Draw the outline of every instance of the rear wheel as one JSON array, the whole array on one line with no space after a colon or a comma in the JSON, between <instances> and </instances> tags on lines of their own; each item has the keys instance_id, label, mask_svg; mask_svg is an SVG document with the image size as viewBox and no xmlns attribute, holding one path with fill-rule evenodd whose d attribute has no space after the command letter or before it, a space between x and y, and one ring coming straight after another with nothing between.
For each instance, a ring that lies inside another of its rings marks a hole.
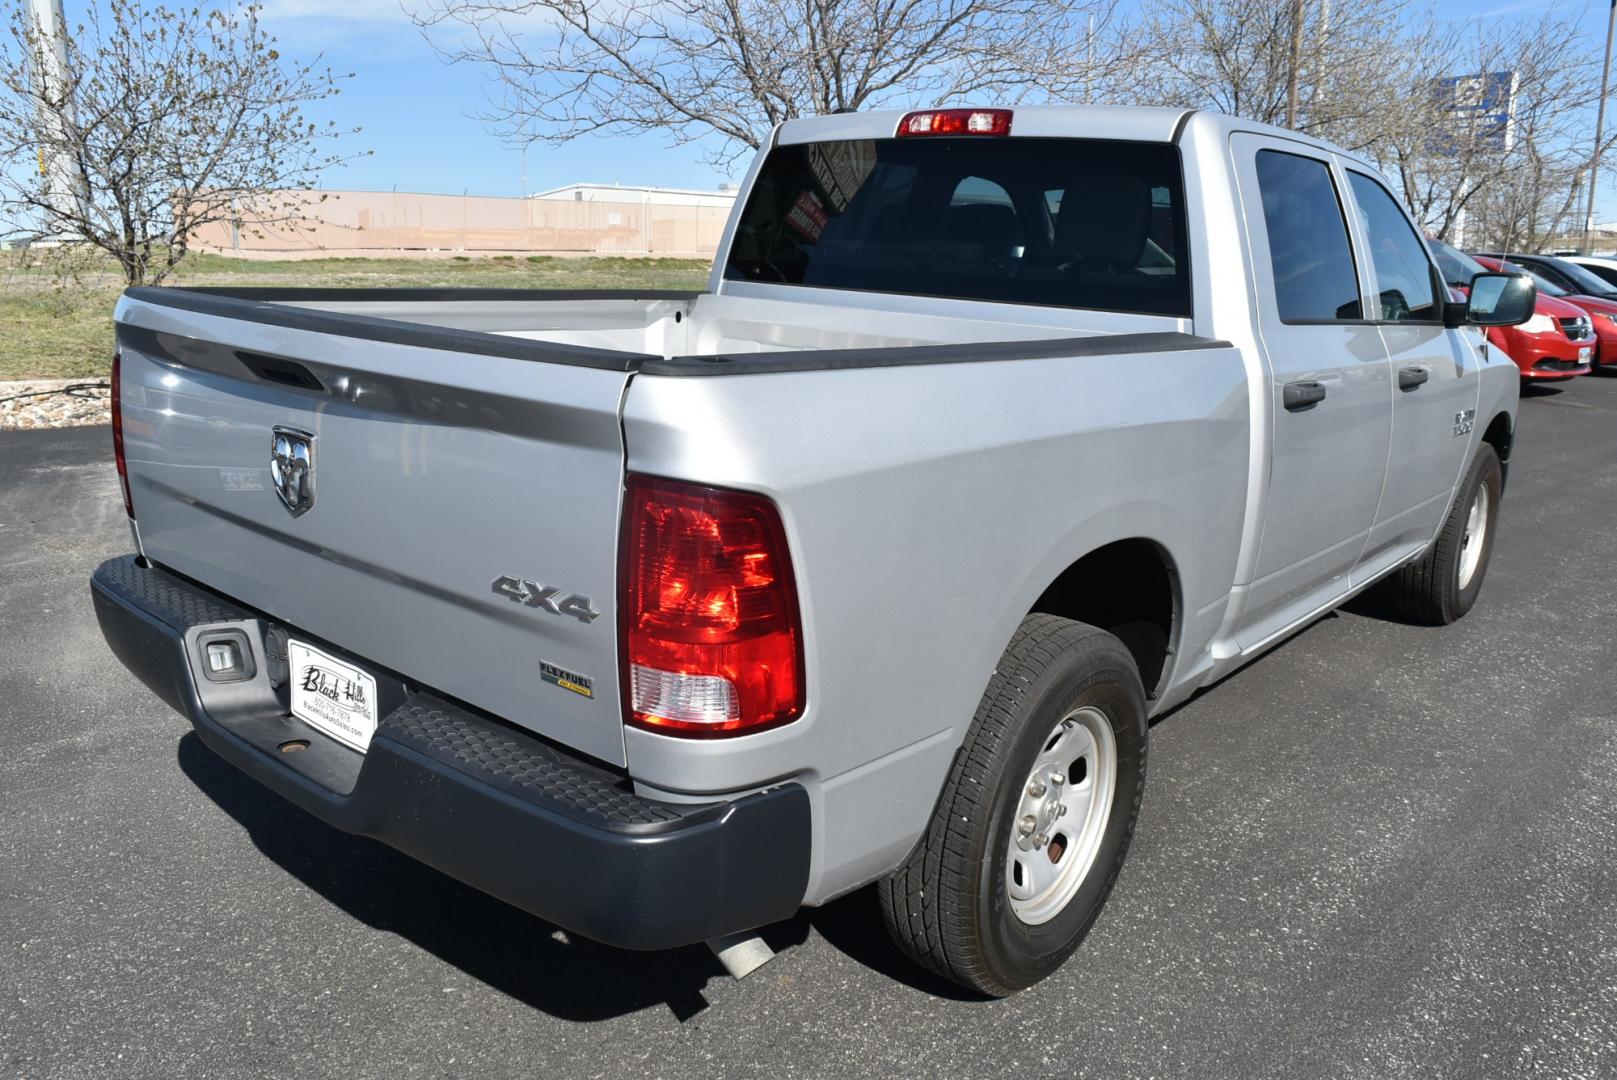
<instances>
[{"instance_id":1,"label":"rear wheel","mask_svg":"<svg viewBox=\"0 0 1617 1080\"><path fill-rule=\"evenodd\" d=\"M1055 970L1075 950L1101 910L1125 858L1143 793L1147 735L1144 694L1132 657L1117 638L1091 626L1039 613L1025 619L1001 659L956 760L926 832L906 862L879 885L885 921L897 944L921 965L984 995L1004 996L1034 984Z\"/></svg>"},{"instance_id":2,"label":"rear wheel","mask_svg":"<svg viewBox=\"0 0 1617 1080\"><path fill-rule=\"evenodd\" d=\"M1503 479L1499 458L1491 446L1483 443L1470 467L1438 536L1422 558L1400 569L1389 581L1390 594L1400 613L1410 620L1435 625L1447 625L1468 613L1478 597L1491 553Z\"/></svg>"}]
</instances>

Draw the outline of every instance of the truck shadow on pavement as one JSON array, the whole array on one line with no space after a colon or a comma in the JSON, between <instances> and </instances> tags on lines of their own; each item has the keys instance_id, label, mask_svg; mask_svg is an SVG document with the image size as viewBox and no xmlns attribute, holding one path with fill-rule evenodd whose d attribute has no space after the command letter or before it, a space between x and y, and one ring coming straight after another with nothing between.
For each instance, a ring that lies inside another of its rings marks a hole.
<instances>
[{"instance_id":1,"label":"truck shadow on pavement","mask_svg":"<svg viewBox=\"0 0 1617 1080\"><path fill-rule=\"evenodd\" d=\"M703 992L709 981L729 979L704 945L648 954L616 949L565 932L370 839L344 833L291 806L212 753L193 732L185 734L177 745L178 766L199 789L245 830L257 848L289 874L352 917L377 930L396 934L504 994L559 1018L577 1021L605 1020L663 1004L682 1022L708 1007ZM961 998L961 990L912 966L887 938L872 889L865 889L822 908L802 911L791 920L765 929L762 936L778 951L804 944L813 927L835 948L867 967L932 995ZM772 968L766 967L747 981L767 982Z\"/></svg>"}]
</instances>

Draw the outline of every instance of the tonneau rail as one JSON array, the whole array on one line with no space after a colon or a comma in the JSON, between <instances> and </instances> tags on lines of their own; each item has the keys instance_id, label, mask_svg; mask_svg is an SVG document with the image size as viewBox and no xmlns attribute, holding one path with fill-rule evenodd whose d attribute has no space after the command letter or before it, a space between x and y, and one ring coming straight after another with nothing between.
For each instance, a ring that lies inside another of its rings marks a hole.
<instances>
[{"instance_id":1,"label":"tonneau rail","mask_svg":"<svg viewBox=\"0 0 1617 1080\"><path fill-rule=\"evenodd\" d=\"M604 301L689 302L702 294L696 292L461 289L352 289L135 287L124 291L125 300L211 316L391 344L407 345L472 354L627 372L656 357L634 352L579 346L389 318L379 315L329 311L293 305L298 303L369 302L421 303L455 301L477 302ZM121 305L117 321L127 324Z\"/></svg>"},{"instance_id":2,"label":"tonneau rail","mask_svg":"<svg viewBox=\"0 0 1617 1080\"><path fill-rule=\"evenodd\" d=\"M1066 337L828 350L804 350L686 356L650 359L639 368L645 374L676 376L720 376L1058 358L1068 358L1232 348L1229 342L1176 331L1091 334Z\"/></svg>"},{"instance_id":3,"label":"tonneau rail","mask_svg":"<svg viewBox=\"0 0 1617 1080\"><path fill-rule=\"evenodd\" d=\"M804 349L672 356L560 343L367 314L331 311L296 305L314 303L664 302L693 303L708 294L694 291L568 290L464 288L234 288L140 287L125 290L127 300L218 317L372 341L480 355L650 375L713 377L1109 355L1229 348L1228 342L1177 331L1081 334L1060 337L845 349ZM241 378L262 378L251 358L230 345L158 331L125 318L120 310L120 333L138 341L141 348L164 361ZM318 375L329 366L306 356L278 355L267 358L307 366ZM320 382L331 387L342 373L331 368Z\"/></svg>"}]
</instances>

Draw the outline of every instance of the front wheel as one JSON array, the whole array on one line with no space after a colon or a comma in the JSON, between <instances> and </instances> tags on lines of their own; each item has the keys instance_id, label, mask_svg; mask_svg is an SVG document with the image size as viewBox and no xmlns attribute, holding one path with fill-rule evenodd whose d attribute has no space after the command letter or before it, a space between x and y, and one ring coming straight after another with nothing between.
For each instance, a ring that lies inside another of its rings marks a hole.
<instances>
[{"instance_id":1,"label":"front wheel","mask_svg":"<svg viewBox=\"0 0 1617 1080\"><path fill-rule=\"evenodd\" d=\"M1504 477L1498 456L1491 445L1481 445L1436 538L1422 558L1401 568L1389 580L1390 595L1400 614L1413 621L1434 625L1446 625L1459 619L1471 609L1479 595L1492 550Z\"/></svg>"},{"instance_id":2,"label":"front wheel","mask_svg":"<svg viewBox=\"0 0 1617 1080\"><path fill-rule=\"evenodd\" d=\"M1118 638L1099 629L1050 615L1034 614L1025 619L1007 648L986 691L924 836L904 864L879 885L884 918L895 941L917 962L954 982L990 996L1007 996L1048 976L1074 951L1100 912L1124 861L1143 793L1147 742L1145 697L1133 659Z\"/></svg>"}]
</instances>

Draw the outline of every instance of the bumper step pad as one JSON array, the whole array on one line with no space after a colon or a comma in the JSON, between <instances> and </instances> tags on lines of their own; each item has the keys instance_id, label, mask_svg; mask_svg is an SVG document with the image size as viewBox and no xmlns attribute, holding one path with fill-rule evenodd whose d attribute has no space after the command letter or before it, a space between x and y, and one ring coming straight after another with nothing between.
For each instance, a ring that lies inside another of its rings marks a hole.
<instances>
[{"instance_id":1,"label":"bumper step pad","mask_svg":"<svg viewBox=\"0 0 1617 1080\"><path fill-rule=\"evenodd\" d=\"M644 949L674 947L732 935L792 916L802 902L809 873L810 807L805 789L792 782L727 801L693 804L654 801L637 796L628 778L533 735L415 687L355 657L355 663L376 670L384 713L366 754L341 745L288 715L285 685L277 684L265 636L295 631L167 571L124 557L103 563L92 576L92 595L103 634L116 655L143 682L190 719L205 745L296 805L344 831L373 837L482 890L565 928L609 944ZM207 681L200 666L201 640L225 631L243 632L255 656L252 678L228 684ZM279 752L292 739L309 744L300 753Z\"/></svg>"}]
</instances>

